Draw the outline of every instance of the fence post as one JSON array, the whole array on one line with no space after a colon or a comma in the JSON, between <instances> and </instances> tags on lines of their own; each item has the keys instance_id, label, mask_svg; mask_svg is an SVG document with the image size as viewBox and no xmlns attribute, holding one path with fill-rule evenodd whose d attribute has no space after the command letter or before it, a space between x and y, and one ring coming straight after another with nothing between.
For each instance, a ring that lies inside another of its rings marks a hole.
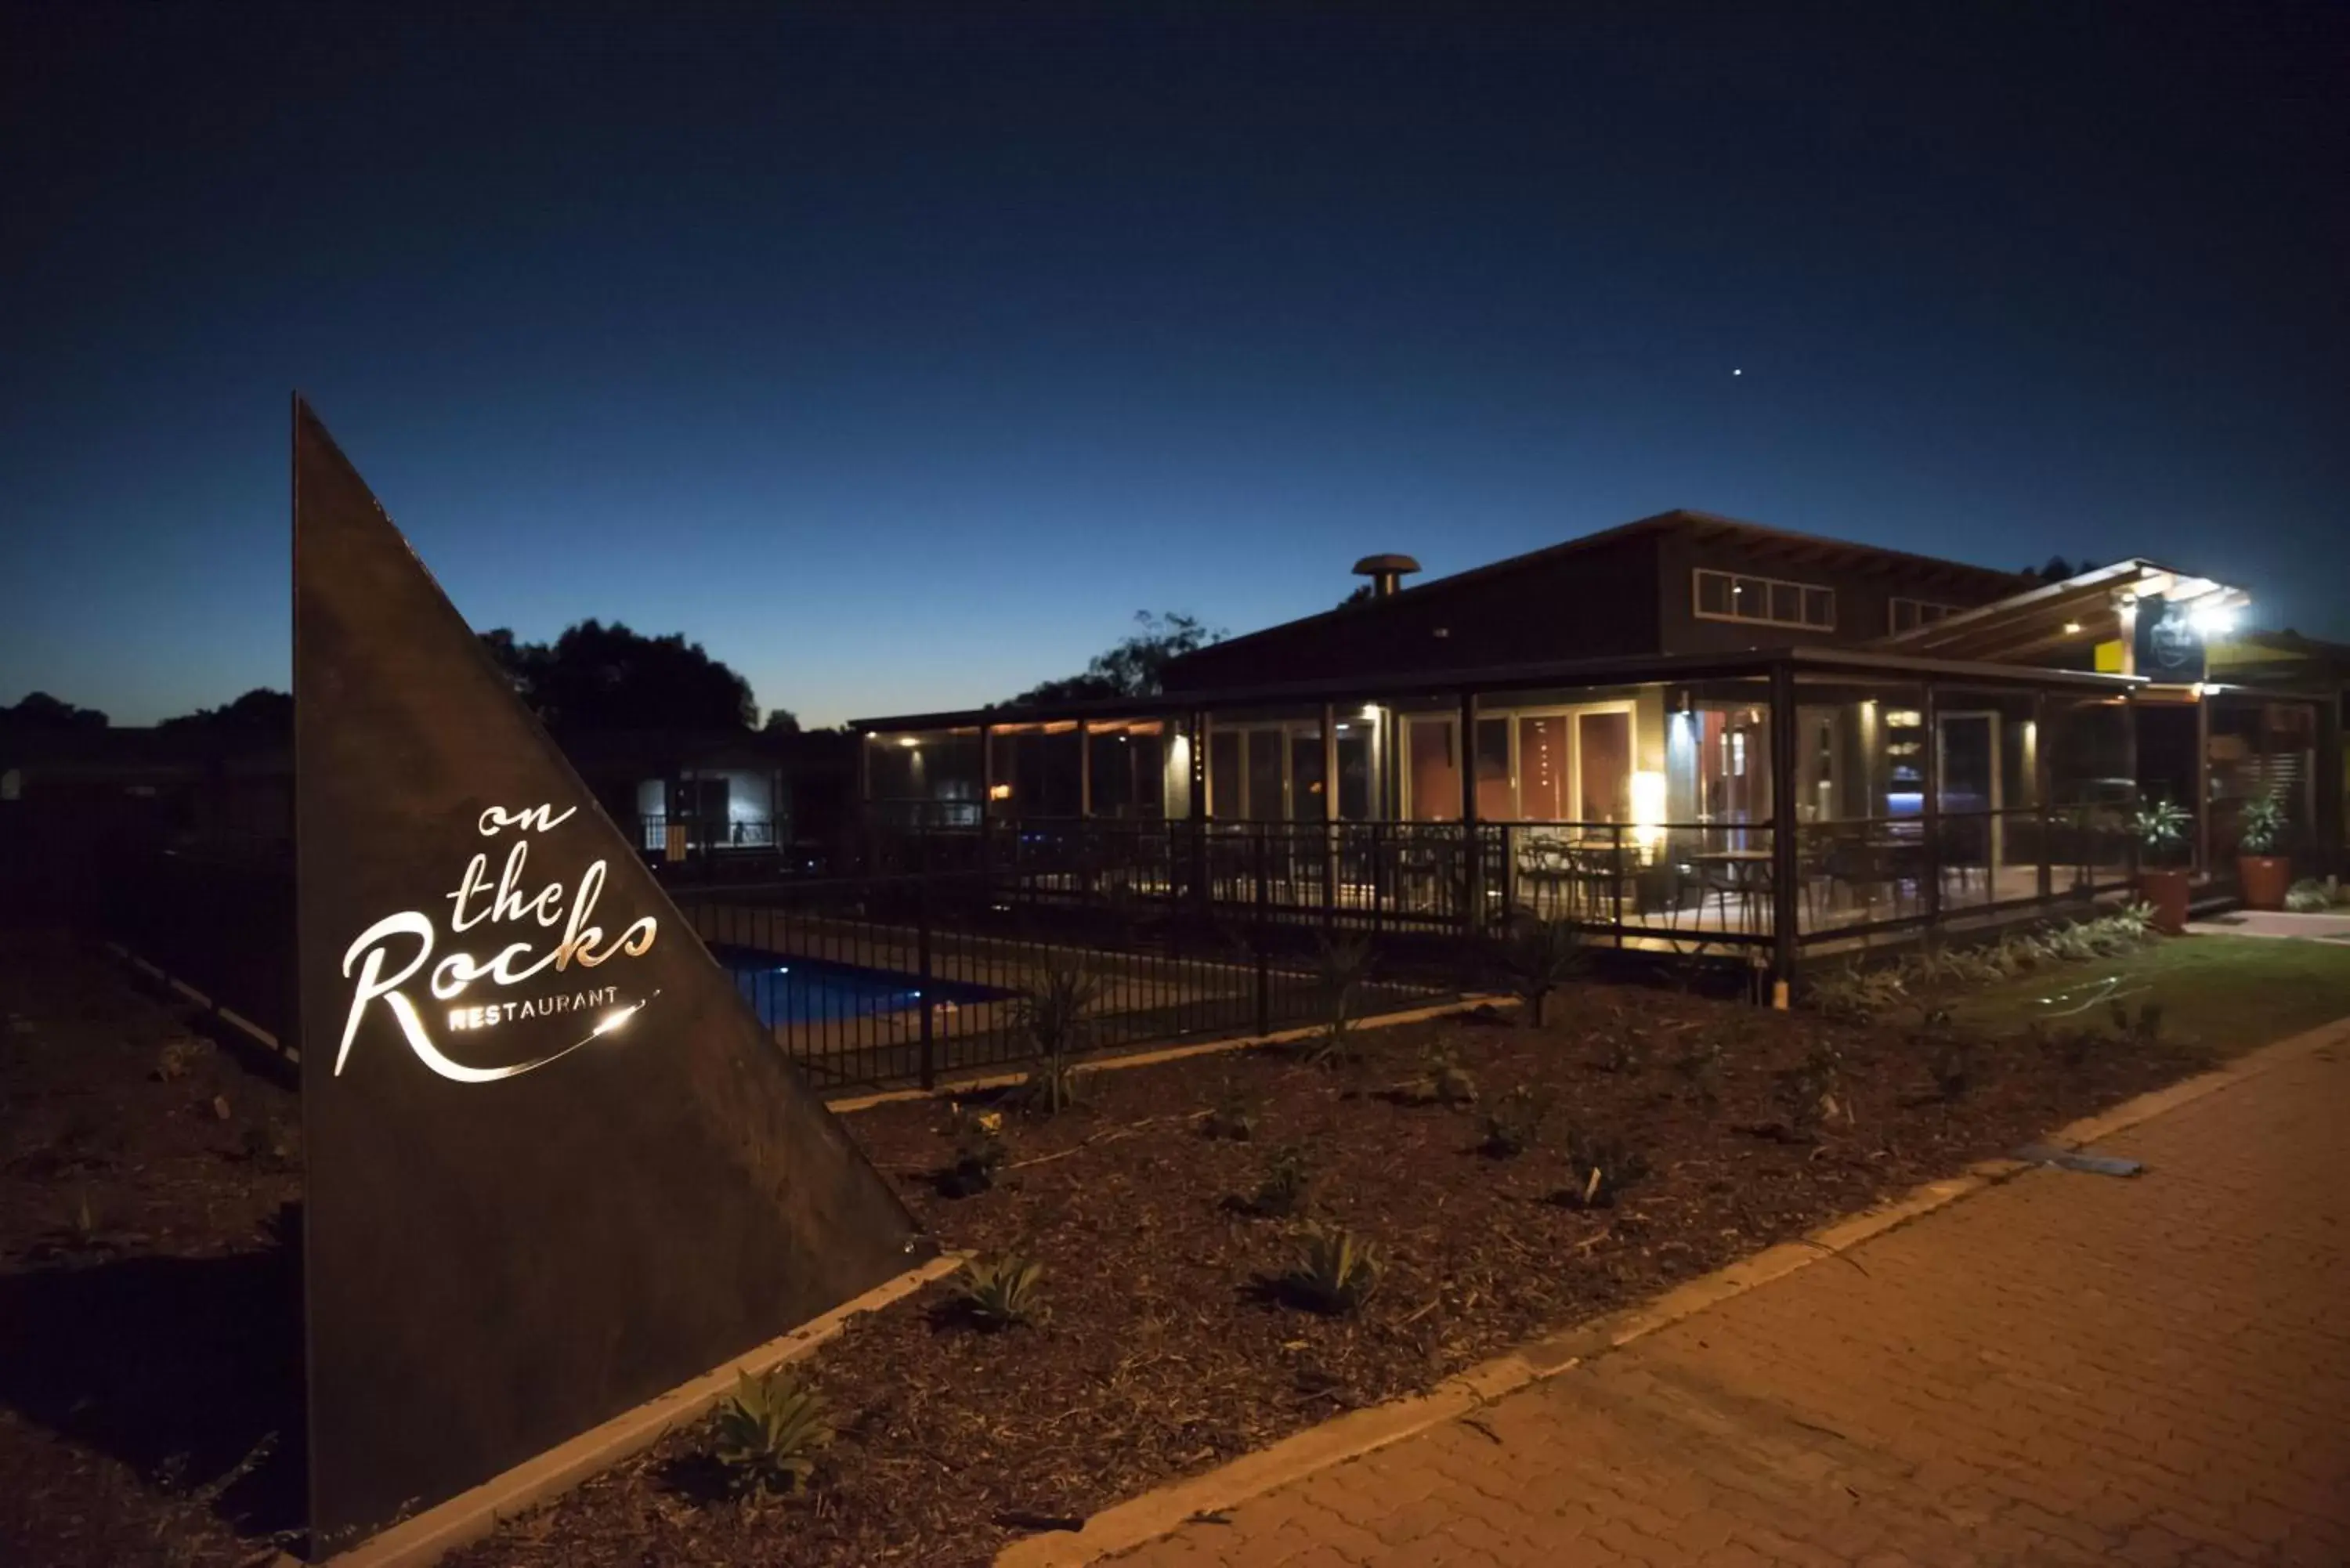
<instances>
[{"instance_id":1,"label":"fence post","mask_svg":"<svg viewBox=\"0 0 2350 1568\"><path fill-rule=\"evenodd\" d=\"M1271 981L1268 942L1269 866L1268 834L1261 823L1255 833L1253 940L1254 955L1254 998L1257 1034L1271 1033Z\"/></svg>"},{"instance_id":2,"label":"fence post","mask_svg":"<svg viewBox=\"0 0 2350 1568\"><path fill-rule=\"evenodd\" d=\"M924 840L917 875L917 966L920 978L920 1086L926 1091L936 1087L935 1045L935 1003L932 995L932 919L928 846Z\"/></svg>"}]
</instances>

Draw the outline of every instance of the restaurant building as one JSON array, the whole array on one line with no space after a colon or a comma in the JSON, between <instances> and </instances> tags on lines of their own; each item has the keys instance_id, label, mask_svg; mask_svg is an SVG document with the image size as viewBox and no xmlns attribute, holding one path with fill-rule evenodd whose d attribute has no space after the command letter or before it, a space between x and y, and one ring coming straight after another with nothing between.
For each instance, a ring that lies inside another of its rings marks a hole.
<instances>
[{"instance_id":1,"label":"restaurant building","mask_svg":"<svg viewBox=\"0 0 2350 1568\"><path fill-rule=\"evenodd\" d=\"M1796 952L2126 892L2137 868L2129 817L2144 800L2175 799L2193 822L2183 850L2209 897L2229 892L2236 812L2254 795L2277 794L2307 870L2334 870L2343 837L2342 649L2233 631L2249 596L2241 587L2149 560L2126 559L2055 582L1679 510L1414 587L1408 556L1366 557L1370 593L1339 608L1224 641L1172 661L1150 697L865 720L861 784L872 831L885 846L918 830L929 857L961 855L1121 884L1136 897L1248 901L1367 923L1490 925L1521 910L1572 918L1627 941L1752 950L1791 968Z\"/></svg>"}]
</instances>

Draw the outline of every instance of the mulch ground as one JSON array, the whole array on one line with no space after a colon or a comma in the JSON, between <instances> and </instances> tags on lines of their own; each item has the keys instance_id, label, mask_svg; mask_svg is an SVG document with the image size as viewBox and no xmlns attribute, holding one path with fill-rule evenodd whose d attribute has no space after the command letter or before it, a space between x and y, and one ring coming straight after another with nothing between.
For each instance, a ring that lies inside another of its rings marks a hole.
<instances>
[{"instance_id":1,"label":"mulch ground","mask_svg":"<svg viewBox=\"0 0 2350 1568\"><path fill-rule=\"evenodd\" d=\"M840 1430L805 1498L748 1507L722 1495L704 1427L688 1429L457 1555L464 1564L962 1564L983 1563L1005 1542L1209 1467L1342 1411L1422 1388L1525 1337L1616 1308L2194 1069L2202 1058L2158 1044L2058 1054L2022 1039L1978 1044L1955 1098L1941 1087L1960 1065L1933 1040L1661 991L1591 985L1559 992L1545 1028L1471 1018L1359 1033L1360 1059L1334 1069L1262 1051L1089 1075L1082 1107L1045 1120L1005 1111L1009 1162L992 1190L949 1198L933 1176L953 1155L950 1108L919 1101L855 1114L848 1126L943 1245L1041 1261L1046 1321L989 1334L957 1316L946 1284L854 1323L810 1365ZM236 1118L267 1099L250 1077L230 1091L231 1121L206 1121L213 1082L153 1079L154 1034L109 1048L100 1037L135 1023L109 1002L72 1026L43 1017L11 1040L5 1067L13 1127L20 1085L46 1084L26 1113L47 1137L78 1107L134 1128L129 1142L78 1175L140 1239L94 1258L28 1251L72 1227L73 1179L26 1180L15 1162L0 1219L8 1301L29 1278L123 1267L130 1260L250 1256L294 1181L263 1169ZM252 1420L159 1483L162 1458L87 1419L56 1391L28 1403L10 1373L0 1473L35 1475L31 1497L0 1506L0 1555L42 1562L238 1562L255 1550L257 1512L203 1487L235 1462ZM1260 1287L1295 1251L1295 1221L1254 1215L1246 1202L1284 1149L1312 1172L1310 1217L1367 1237L1387 1259L1379 1290L1355 1316L1324 1317L1284 1304ZM1561 1201L1582 1185L1566 1149L1617 1142L1640 1175L1607 1207ZM1483 1152L1484 1114L1518 1088L1549 1106L1536 1145L1513 1159ZM1475 1106L1429 1104L1419 1090L1443 1060L1473 1080ZM1790 1131L1791 1106L1824 1085L1835 1108L1814 1137ZM1250 1137L1211 1137L1204 1112L1245 1111ZM119 980L51 975L69 992L123 996ZM54 1315L38 1325L46 1336L75 1332Z\"/></svg>"},{"instance_id":2,"label":"mulch ground","mask_svg":"<svg viewBox=\"0 0 2350 1568\"><path fill-rule=\"evenodd\" d=\"M0 932L0 1562L36 1564L242 1563L300 1515L299 1296L290 1253L277 1242L282 1213L300 1194L297 1096L190 1026L198 1010L143 994L112 961L52 933Z\"/></svg>"}]
</instances>

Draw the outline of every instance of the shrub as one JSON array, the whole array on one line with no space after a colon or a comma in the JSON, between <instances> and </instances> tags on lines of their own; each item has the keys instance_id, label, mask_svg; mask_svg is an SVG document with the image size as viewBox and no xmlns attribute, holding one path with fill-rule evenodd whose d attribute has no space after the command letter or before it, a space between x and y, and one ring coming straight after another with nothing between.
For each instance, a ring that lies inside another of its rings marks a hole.
<instances>
[{"instance_id":1,"label":"shrub","mask_svg":"<svg viewBox=\"0 0 2350 1568\"><path fill-rule=\"evenodd\" d=\"M836 1433L818 1394L803 1384L788 1368L778 1367L757 1378L742 1375L733 1393L720 1405L715 1422L715 1457L730 1474L736 1490L744 1494L796 1493L804 1488L814 1471L817 1455L831 1445Z\"/></svg>"},{"instance_id":2,"label":"shrub","mask_svg":"<svg viewBox=\"0 0 2350 1568\"><path fill-rule=\"evenodd\" d=\"M1837 1097L1842 1085L1842 1063L1840 1054L1828 1042L1814 1043L1801 1064L1778 1074L1777 1091L1788 1135L1799 1138L1814 1138L1825 1122L1840 1117L1850 1123L1850 1109Z\"/></svg>"},{"instance_id":3,"label":"shrub","mask_svg":"<svg viewBox=\"0 0 2350 1568\"><path fill-rule=\"evenodd\" d=\"M991 1189L997 1171L1005 1164L1009 1154L1001 1136L1002 1113L971 1112L957 1105L951 1109L951 1132L955 1144L950 1163L941 1174L938 1184L942 1193L950 1197L967 1197Z\"/></svg>"},{"instance_id":4,"label":"shrub","mask_svg":"<svg viewBox=\"0 0 2350 1568\"><path fill-rule=\"evenodd\" d=\"M1376 1245L1344 1229L1310 1224L1304 1228L1294 1262L1277 1282L1282 1295L1294 1304L1331 1316L1355 1312L1375 1293L1384 1270L1384 1260Z\"/></svg>"},{"instance_id":5,"label":"shrub","mask_svg":"<svg viewBox=\"0 0 2350 1568\"><path fill-rule=\"evenodd\" d=\"M1907 988L1901 971L1896 968L1864 969L1855 961L1840 971L1811 981L1809 996L1814 1008L1831 1016L1866 1022L1908 1001Z\"/></svg>"},{"instance_id":6,"label":"shrub","mask_svg":"<svg viewBox=\"0 0 2350 1568\"><path fill-rule=\"evenodd\" d=\"M1612 1074L1637 1074L1647 1066L1648 1055L1648 1041L1647 1035L1636 1027L1626 1026L1611 1032L1603 1037L1603 1053L1599 1063L1603 1069Z\"/></svg>"},{"instance_id":7,"label":"shrub","mask_svg":"<svg viewBox=\"0 0 2350 1568\"><path fill-rule=\"evenodd\" d=\"M1460 1064L1456 1052L1449 1046L1430 1045L1422 1050L1419 1075L1389 1093L1389 1097L1419 1105L1440 1105L1451 1109L1463 1109L1477 1102L1478 1089L1473 1074Z\"/></svg>"},{"instance_id":8,"label":"shrub","mask_svg":"<svg viewBox=\"0 0 2350 1568\"><path fill-rule=\"evenodd\" d=\"M1104 982L1076 958L1057 951L1048 953L1016 1007L1016 1018L1041 1058L1038 1066L1029 1075L1023 1097L1028 1108L1038 1115L1054 1116L1076 1103L1078 1095L1073 1056L1083 1049L1093 1026L1087 1012L1103 997Z\"/></svg>"},{"instance_id":9,"label":"shrub","mask_svg":"<svg viewBox=\"0 0 2350 1568\"><path fill-rule=\"evenodd\" d=\"M1527 1151L1539 1140L1542 1126L1551 1106L1548 1096L1521 1085L1505 1093L1484 1118L1484 1136L1479 1147L1483 1153L1492 1158L1513 1158Z\"/></svg>"},{"instance_id":10,"label":"shrub","mask_svg":"<svg viewBox=\"0 0 2350 1568\"><path fill-rule=\"evenodd\" d=\"M1673 1071L1689 1083L1706 1104L1711 1105L1717 1101L1724 1052L1720 1038L1710 1034L1692 1042L1685 1052L1672 1063Z\"/></svg>"},{"instance_id":11,"label":"shrub","mask_svg":"<svg viewBox=\"0 0 2350 1568\"><path fill-rule=\"evenodd\" d=\"M2156 865L2167 864L2184 845L2186 833L2191 820L2187 811L2176 801L2164 796L2141 805L2132 818L2131 827L2148 863Z\"/></svg>"},{"instance_id":12,"label":"shrub","mask_svg":"<svg viewBox=\"0 0 2350 1568\"><path fill-rule=\"evenodd\" d=\"M1570 1129L1566 1141L1566 1156L1572 1184L1558 1194L1558 1200L1572 1208L1586 1209L1613 1207L1618 1192L1644 1179L1649 1173L1647 1159L1619 1138L1596 1138Z\"/></svg>"},{"instance_id":13,"label":"shrub","mask_svg":"<svg viewBox=\"0 0 2350 1568\"><path fill-rule=\"evenodd\" d=\"M211 1043L197 1036L185 1036L168 1041L159 1051L153 1076L157 1081L170 1083L186 1077L199 1060L212 1052Z\"/></svg>"},{"instance_id":14,"label":"shrub","mask_svg":"<svg viewBox=\"0 0 2350 1568\"><path fill-rule=\"evenodd\" d=\"M2242 853L2252 856L2268 856L2273 854L2282 842L2288 826L2288 819L2283 801L2272 790L2246 803L2239 817L2240 846Z\"/></svg>"},{"instance_id":15,"label":"shrub","mask_svg":"<svg viewBox=\"0 0 2350 1568\"><path fill-rule=\"evenodd\" d=\"M1265 1217L1290 1218L1303 1214L1310 1204L1313 1181L1310 1167L1302 1149L1290 1146L1276 1152L1265 1168L1264 1174L1248 1205L1251 1210Z\"/></svg>"},{"instance_id":16,"label":"shrub","mask_svg":"<svg viewBox=\"0 0 2350 1568\"><path fill-rule=\"evenodd\" d=\"M1503 965L1513 989L1523 1003L1522 1021L1529 1027L1542 1027L1549 992L1584 969L1587 959L1579 931L1565 919L1547 919L1523 911L1513 919L1503 946Z\"/></svg>"},{"instance_id":17,"label":"shrub","mask_svg":"<svg viewBox=\"0 0 2350 1568\"><path fill-rule=\"evenodd\" d=\"M2285 899L2285 909L2291 911L2307 913L2323 912L2342 900L2342 895L2324 882L2314 877L2301 879L2290 888Z\"/></svg>"},{"instance_id":18,"label":"shrub","mask_svg":"<svg viewBox=\"0 0 2350 1568\"><path fill-rule=\"evenodd\" d=\"M1252 1141L1262 1112L1257 1101L1233 1086L1226 1085L1216 1105L1208 1113L1202 1123L1202 1130L1209 1137L1242 1141Z\"/></svg>"},{"instance_id":19,"label":"shrub","mask_svg":"<svg viewBox=\"0 0 2350 1568\"><path fill-rule=\"evenodd\" d=\"M1049 1314L1042 1303L1040 1285L1044 1272L1043 1264L1008 1252L993 1259L972 1259L963 1266L961 1303L967 1317L981 1327L993 1330L1042 1322Z\"/></svg>"},{"instance_id":20,"label":"shrub","mask_svg":"<svg viewBox=\"0 0 2350 1568\"><path fill-rule=\"evenodd\" d=\"M1968 1034L1944 1033L1935 1036L1929 1065L1939 1098L1946 1104L1957 1102L1979 1085L1980 1055L1975 1040Z\"/></svg>"}]
</instances>

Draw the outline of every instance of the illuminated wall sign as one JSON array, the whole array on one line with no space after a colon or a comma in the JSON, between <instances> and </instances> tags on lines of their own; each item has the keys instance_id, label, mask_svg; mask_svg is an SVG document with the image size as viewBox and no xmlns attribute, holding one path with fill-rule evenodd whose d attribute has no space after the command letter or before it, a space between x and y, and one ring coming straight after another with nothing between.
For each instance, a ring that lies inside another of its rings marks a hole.
<instances>
[{"instance_id":1,"label":"illuminated wall sign","mask_svg":"<svg viewBox=\"0 0 2350 1568\"><path fill-rule=\"evenodd\" d=\"M2206 679L2206 641L2186 606L2168 598L2147 598L2138 600L2135 626L2136 674L2149 680L2168 684L2193 684Z\"/></svg>"},{"instance_id":2,"label":"illuminated wall sign","mask_svg":"<svg viewBox=\"0 0 2350 1568\"><path fill-rule=\"evenodd\" d=\"M431 1071L460 1083L489 1083L536 1070L627 1024L651 999L639 994L622 1003L619 985L563 984L613 960L639 958L654 945L660 923L648 913L606 941L603 927L590 923L608 875L608 859L592 860L567 898L561 880L546 882L531 898L523 898L530 834L552 834L578 814L543 804L529 810L485 809L475 821L482 837L512 839L494 883L488 877L488 855L475 852L451 893L446 932L460 937L478 926L489 944L521 936L488 958L457 950L434 959L442 924L422 910L400 911L375 922L350 942L340 966L354 986L333 1064L339 1075L370 1007L380 1005L393 1016L409 1048ZM453 1033L523 1024L539 1037L556 1028L577 1038L537 1054L494 1066L468 1065L449 1056L434 1043L432 1027L404 989L426 973L432 1003L445 1005L445 1028ZM465 1000L476 984L495 989L491 1001Z\"/></svg>"},{"instance_id":3,"label":"illuminated wall sign","mask_svg":"<svg viewBox=\"0 0 2350 1568\"><path fill-rule=\"evenodd\" d=\"M330 1550L408 1508L428 1507L791 1328L902 1271L918 1245L910 1218L805 1085L622 835L538 727L316 419L297 403L295 428L296 737L311 1511L316 1546Z\"/></svg>"}]
</instances>

